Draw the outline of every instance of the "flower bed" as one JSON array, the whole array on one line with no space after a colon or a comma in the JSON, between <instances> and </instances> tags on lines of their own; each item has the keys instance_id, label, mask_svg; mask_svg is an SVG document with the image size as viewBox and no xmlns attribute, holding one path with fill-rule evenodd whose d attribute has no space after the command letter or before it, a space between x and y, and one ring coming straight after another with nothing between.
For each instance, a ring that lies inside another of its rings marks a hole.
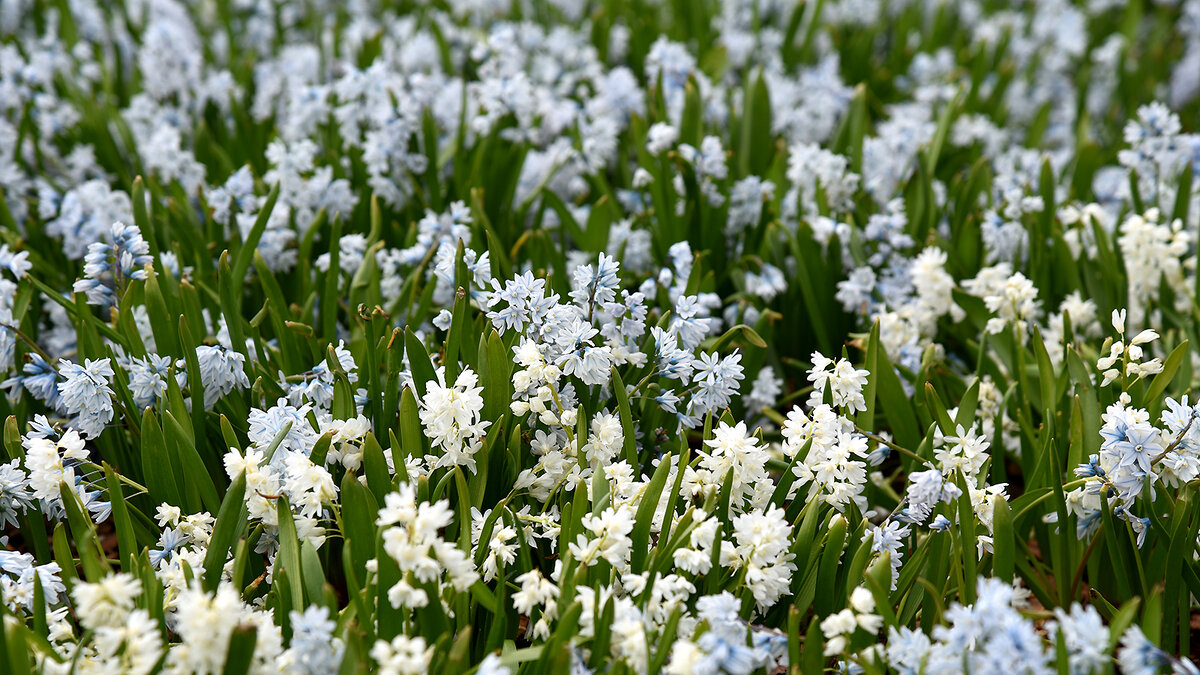
<instances>
[{"instance_id":1,"label":"flower bed","mask_svg":"<svg viewBox=\"0 0 1200 675\"><path fill-rule=\"evenodd\" d=\"M1200 2L881 2L874 0L450 0L434 2L0 0L0 455L1 673L406 673L1194 673L1192 629L1200 588L1200 405L1194 399L1200 341L1200 203Z\"/></svg>"}]
</instances>

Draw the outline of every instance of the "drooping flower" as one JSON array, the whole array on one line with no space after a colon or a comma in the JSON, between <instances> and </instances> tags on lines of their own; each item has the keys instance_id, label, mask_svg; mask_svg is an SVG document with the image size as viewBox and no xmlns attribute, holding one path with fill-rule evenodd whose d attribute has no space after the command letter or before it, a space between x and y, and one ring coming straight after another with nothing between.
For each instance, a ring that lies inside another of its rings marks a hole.
<instances>
[{"instance_id":1,"label":"drooping flower","mask_svg":"<svg viewBox=\"0 0 1200 675\"><path fill-rule=\"evenodd\" d=\"M59 373L66 379L57 385L66 412L74 417L72 424L84 437L91 438L98 436L112 419L114 413L113 400L114 392L110 385L110 380L114 375L109 358L94 360L88 359L83 366L64 360L60 361Z\"/></svg>"}]
</instances>

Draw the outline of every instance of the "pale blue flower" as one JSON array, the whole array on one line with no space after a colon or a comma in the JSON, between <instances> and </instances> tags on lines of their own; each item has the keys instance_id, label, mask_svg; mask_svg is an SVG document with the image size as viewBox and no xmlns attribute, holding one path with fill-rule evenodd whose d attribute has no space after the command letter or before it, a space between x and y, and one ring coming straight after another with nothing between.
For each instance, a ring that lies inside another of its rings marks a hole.
<instances>
[{"instance_id":1,"label":"pale blue flower","mask_svg":"<svg viewBox=\"0 0 1200 675\"><path fill-rule=\"evenodd\" d=\"M531 272L525 272L514 277L502 286L498 280L493 279L491 283L493 290L487 301L488 308L492 308L504 303L502 309L490 309L487 315L496 329L502 333L506 330L523 331L528 324L539 324L545 320L548 313L558 302L557 293L546 297L546 280L541 278L535 278Z\"/></svg>"},{"instance_id":2,"label":"pale blue flower","mask_svg":"<svg viewBox=\"0 0 1200 675\"><path fill-rule=\"evenodd\" d=\"M127 369L129 377L129 388L135 404L140 408L144 408L154 405L167 391L167 377L170 371L172 358L151 353L140 359L135 357L130 359Z\"/></svg>"},{"instance_id":3,"label":"pale blue flower","mask_svg":"<svg viewBox=\"0 0 1200 675\"><path fill-rule=\"evenodd\" d=\"M1124 675L1155 675L1171 665L1171 660L1168 654L1149 641L1144 634L1139 626L1133 625L1126 630L1121 639L1121 648L1118 653L1118 663Z\"/></svg>"},{"instance_id":4,"label":"pale blue flower","mask_svg":"<svg viewBox=\"0 0 1200 675\"><path fill-rule=\"evenodd\" d=\"M244 389L250 386L249 380L244 370L245 358L241 353L218 346L202 345L196 348L196 352L204 393L204 404L206 409L210 409L224 396L236 389ZM177 362L177 368L186 368L186 364L182 359Z\"/></svg>"},{"instance_id":5,"label":"pale blue flower","mask_svg":"<svg viewBox=\"0 0 1200 675\"><path fill-rule=\"evenodd\" d=\"M66 379L57 385L66 413L74 417L71 425L87 438L94 438L102 432L106 424L113 418L114 410L112 399L114 392L108 384L114 373L108 358L94 360L88 359L83 366L64 360L60 360L60 374Z\"/></svg>"},{"instance_id":6,"label":"pale blue flower","mask_svg":"<svg viewBox=\"0 0 1200 675\"><path fill-rule=\"evenodd\" d=\"M19 389L23 388L32 396L46 405L47 407L65 414L66 412L58 387L60 378L59 374L40 354L33 352L28 355L28 360L22 368L23 375L16 375L4 381L2 387L14 392Z\"/></svg>"},{"instance_id":7,"label":"pale blue flower","mask_svg":"<svg viewBox=\"0 0 1200 675\"><path fill-rule=\"evenodd\" d=\"M1102 670L1105 665L1111 661L1108 652L1109 633L1096 609L1092 606L1085 607L1075 602L1067 613L1063 608L1054 608L1056 620L1048 625L1050 643L1056 642L1058 633L1062 635L1067 650L1069 667L1072 675L1085 675Z\"/></svg>"},{"instance_id":8,"label":"pale blue flower","mask_svg":"<svg viewBox=\"0 0 1200 675\"><path fill-rule=\"evenodd\" d=\"M292 631L290 650L294 671L310 675L320 675L337 672L342 662L345 646L342 640L333 636L337 623L330 618L328 608L315 604L308 606L303 613L292 609L290 616Z\"/></svg>"},{"instance_id":9,"label":"pale blue flower","mask_svg":"<svg viewBox=\"0 0 1200 675\"><path fill-rule=\"evenodd\" d=\"M17 517L27 511L34 503L32 493L28 485L28 478L25 472L19 466L21 460L15 459L6 464L0 464L0 524L15 528L20 526Z\"/></svg>"},{"instance_id":10,"label":"pale blue flower","mask_svg":"<svg viewBox=\"0 0 1200 675\"><path fill-rule=\"evenodd\" d=\"M152 565L159 567L163 561L168 559L173 552L185 543L185 539L176 528L169 528L164 530L159 540L159 548L149 550L149 559Z\"/></svg>"},{"instance_id":11,"label":"pale blue flower","mask_svg":"<svg viewBox=\"0 0 1200 675\"><path fill-rule=\"evenodd\" d=\"M700 416L727 408L733 396L738 393L744 370L740 364L741 356L740 350L721 359L716 353L706 354L702 353L695 363L695 370L693 384L697 386L697 390L693 395L688 413Z\"/></svg>"},{"instance_id":12,"label":"pale blue flower","mask_svg":"<svg viewBox=\"0 0 1200 675\"><path fill-rule=\"evenodd\" d=\"M683 382L690 380L693 370L693 357L691 353L679 347L678 340L674 333L656 326L651 328L651 335L655 342L658 376Z\"/></svg>"},{"instance_id":13,"label":"pale blue flower","mask_svg":"<svg viewBox=\"0 0 1200 675\"><path fill-rule=\"evenodd\" d=\"M585 313L590 320L596 308L612 302L616 299L616 292L620 282L618 276L619 266L613 258L601 252L596 266L582 265L575 269L570 296Z\"/></svg>"},{"instance_id":14,"label":"pale blue flower","mask_svg":"<svg viewBox=\"0 0 1200 675\"><path fill-rule=\"evenodd\" d=\"M149 246L142 237L138 227L115 222L108 232L110 241L97 241L89 244L84 267L85 278L75 281L73 291L86 294L89 304L105 307L113 306L129 280L144 280L147 274L146 269L153 259L149 254Z\"/></svg>"}]
</instances>

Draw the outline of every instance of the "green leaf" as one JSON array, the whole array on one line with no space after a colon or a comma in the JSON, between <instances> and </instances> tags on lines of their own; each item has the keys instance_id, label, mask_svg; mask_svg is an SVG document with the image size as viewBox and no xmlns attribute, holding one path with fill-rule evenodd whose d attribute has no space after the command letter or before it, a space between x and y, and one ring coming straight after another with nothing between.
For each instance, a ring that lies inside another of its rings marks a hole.
<instances>
[{"instance_id":1,"label":"green leaf","mask_svg":"<svg viewBox=\"0 0 1200 675\"><path fill-rule=\"evenodd\" d=\"M372 544L375 538L374 522L378 511L378 505L372 493L363 486L352 472L346 472L341 483L342 520L341 524L343 538L349 543L353 543L351 559L354 565L353 570L357 578L365 580L367 563L371 559L374 548Z\"/></svg>"},{"instance_id":2,"label":"green leaf","mask_svg":"<svg viewBox=\"0 0 1200 675\"><path fill-rule=\"evenodd\" d=\"M231 279L239 283L244 279L252 262L258 244L266 228L280 192L280 187L277 182L271 189L265 201L259 211L252 227L241 247L238 251L231 270Z\"/></svg>"},{"instance_id":3,"label":"green leaf","mask_svg":"<svg viewBox=\"0 0 1200 675\"><path fill-rule=\"evenodd\" d=\"M1133 623L1137 615L1141 600L1140 598L1134 597L1120 607L1116 613L1109 621L1110 636L1108 650L1114 649L1119 642L1121 637L1129 626Z\"/></svg>"},{"instance_id":4,"label":"green leaf","mask_svg":"<svg viewBox=\"0 0 1200 675\"><path fill-rule=\"evenodd\" d=\"M856 424L861 428L867 431L874 431L875 410L879 376L877 373L878 369L878 355L882 348L880 341L880 322L877 318L873 323L867 342L866 360L863 366L868 372L867 382L863 392L865 403L865 410L860 411L856 419Z\"/></svg>"},{"instance_id":5,"label":"green leaf","mask_svg":"<svg viewBox=\"0 0 1200 675\"><path fill-rule=\"evenodd\" d=\"M954 421L955 425L961 425L965 428L969 428L975 423L975 415L978 403L978 399L980 379L976 378L971 384L961 399L956 414Z\"/></svg>"},{"instance_id":6,"label":"green leaf","mask_svg":"<svg viewBox=\"0 0 1200 675\"><path fill-rule=\"evenodd\" d=\"M312 463L317 466L322 467L326 465L327 456L332 443L334 431L330 430L321 435L316 442L310 454L309 458Z\"/></svg>"},{"instance_id":7,"label":"green leaf","mask_svg":"<svg viewBox=\"0 0 1200 675\"><path fill-rule=\"evenodd\" d=\"M826 589L826 592L819 592L814 602L814 612L820 616L825 616L835 611L838 599L832 589L837 588L836 583L837 574L841 567L840 561L843 552L848 523L845 518L835 514L828 527L818 568L817 585L819 589Z\"/></svg>"},{"instance_id":8,"label":"green leaf","mask_svg":"<svg viewBox=\"0 0 1200 675\"><path fill-rule=\"evenodd\" d=\"M75 324L77 332L93 331L114 342L121 343L123 338L117 331L94 315L86 303L86 298L81 294L74 295L80 299L78 303L65 297L60 293L32 275L26 275L23 279L27 280L49 299L64 308ZM95 358L99 353L98 349L95 355L89 355L88 358Z\"/></svg>"},{"instance_id":9,"label":"green leaf","mask_svg":"<svg viewBox=\"0 0 1200 675\"><path fill-rule=\"evenodd\" d=\"M197 349L201 344L194 339L185 316L179 316L180 337L183 347L184 360L186 364L188 389L191 397L191 427L188 436L194 448L202 449L204 445L204 430L205 398L203 380L198 359ZM182 415L182 410L176 411Z\"/></svg>"},{"instance_id":10,"label":"green leaf","mask_svg":"<svg viewBox=\"0 0 1200 675\"><path fill-rule=\"evenodd\" d=\"M963 493L959 496L957 518L960 529L959 545L962 563L963 586L960 590L961 601L965 604L971 604L975 602L977 556L975 530L976 526L976 516L972 505L969 490L964 479L961 475L957 477L958 486Z\"/></svg>"},{"instance_id":11,"label":"green leaf","mask_svg":"<svg viewBox=\"0 0 1200 675\"><path fill-rule=\"evenodd\" d=\"M373 494L377 503L383 503L387 493L391 491L391 480L387 467L387 463L381 446L373 434L369 432L364 439L362 447L364 471L367 478L368 486Z\"/></svg>"},{"instance_id":12,"label":"green leaf","mask_svg":"<svg viewBox=\"0 0 1200 675\"><path fill-rule=\"evenodd\" d=\"M246 365L249 365L251 355L247 351L245 340L245 320L241 313L241 299L244 288L242 278L235 278L231 270L228 251L223 251L218 262L220 304L221 312L225 320L230 340L235 350L247 357Z\"/></svg>"},{"instance_id":13,"label":"green leaf","mask_svg":"<svg viewBox=\"0 0 1200 675\"><path fill-rule=\"evenodd\" d=\"M21 433L19 427L17 417L10 415L5 419L3 445L8 459L24 459L25 455L22 443Z\"/></svg>"},{"instance_id":14,"label":"green leaf","mask_svg":"<svg viewBox=\"0 0 1200 675\"><path fill-rule=\"evenodd\" d=\"M106 461L103 466L114 525L116 531L122 571L130 571L135 557L138 551L135 534L126 501L117 474Z\"/></svg>"},{"instance_id":15,"label":"green leaf","mask_svg":"<svg viewBox=\"0 0 1200 675\"><path fill-rule=\"evenodd\" d=\"M934 418L944 435L952 436L957 434L956 426L954 420L950 417L946 408L936 390L931 382L925 382L925 401L931 407L934 414Z\"/></svg>"},{"instance_id":16,"label":"green leaf","mask_svg":"<svg viewBox=\"0 0 1200 675\"><path fill-rule=\"evenodd\" d=\"M340 244L342 232L342 218L334 218L333 228L330 239L329 248L329 266L324 276L324 286L320 298L321 336L327 341L331 343L337 339L337 323L339 288L341 279L340 258Z\"/></svg>"},{"instance_id":17,"label":"green leaf","mask_svg":"<svg viewBox=\"0 0 1200 675\"><path fill-rule=\"evenodd\" d=\"M3 638L3 642L0 646L1 655L9 666L6 670L13 675L29 675L33 672L30 660L31 649L25 637L29 633L21 623L4 621L0 626L0 634Z\"/></svg>"},{"instance_id":18,"label":"green leaf","mask_svg":"<svg viewBox=\"0 0 1200 675\"><path fill-rule=\"evenodd\" d=\"M207 592L215 592L218 587L230 548L246 525L246 509L244 500L246 488L246 476L244 470L233 480L222 501L215 523L204 561L203 589Z\"/></svg>"},{"instance_id":19,"label":"green leaf","mask_svg":"<svg viewBox=\"0 0 1200 675\"><path fill-rule=\"evenodd\" d=\"M744 324L739 324L732 327L723 334L712 346L712 351L719 351L727 345L732 340L739 337L749 345L763 349L767 348L767 343L758 334L753 328Z\"/></svg>"},{"instance_id":20,"label":"green leaf","mask_svg":"<svg viewBox=\"0 0 1200 675\"><path fill-rule=\"evenodd\" d=\"M291 510L286 497L281 495L277 498L276 503L278 519L278 541L279 549L276 562L283 571L287 572L289 578L290 602L291 607L298 609L304 607L303 575L300 557L300 545L296 528Z\"/></svg>"},{"instance_id":21,"label":"green leaf","mask_svg":"<svg viewBox=\"0 0 1200 675\"><path fill-rule=\"evenodd\" d=\"M758 76L752 80L747 79L746 92L744 99L746 108L742 119L741 140L738 155L740 176L752 175L763 176L771 165L774 152L774 136L770 133L772 114L768 88L760 69Z\"/></svg>"},{"instance_id":22,"label":"green leaf","mask_svg":"<svg viewBox=\"0 0 1200 675\"><path fill-rule=\"evenodd\" d=\"M178 476L185 486L184 501L189 502L189 511L196 512L203 510L213 513L218 511L221 501L211 473L206 467L184 429L171 412L165 412L166 437L175 452L181 472Z\"/></svg>"},{"instance_id":23,"label":"green leaf","mask_svg":"<svg viewBox=\"0 0 1200 675\"><path fill-rule=\"evenodd\" d=\"M1159 401L1169 385L1179 371L1184 359L1188 354L1189 340L1184 340L1172 350L1163 364L1163 370L1154 377L1146 391L1143 400L1151 404L1162 405Z\"/></svg>"},{"instance_id":24,"label":"green leaf","mask_svg":"<svg viewBox=\"0 0 1200 675\"><path fill-rule=\"evenodd\" d=\"M820 627L820 616L814 616L810 622L804 643L803 658L801 668L803 675L823 675L826 658L823 653L824 647L824 634Z\"/></svg>"},{"instance_id":25,"label":"green leaf","mask_svg":"<svg viewBox=\"0 0 1200 675\"><path fill-rule=\"evenodd\" d=\"M669 475L672 463L673 455L667 454L662 457L644 492L641 502L635 516L635 521L632 533L632 539L634 546L631 552L631 569L638 573L642 571L649 551L651 547L650 534L654 516Z\"/></svg>"},{"instance_id":26,"label":"green leaf","mask_svg":"<svg viewBox=\"0 0 1200 675\"><path fill-rule=\"evenodd\" d=\"M639 466L636 445L636 428L633 421L631 408L626 388L616 368L612 367L612 374L613 381L612 385L613 393L617 400L618 413L623 433L623 439L622 454L625 460L632 466Z\"/></svg>"},{"instance_id":27,"label":"green leaf","mask_svg":"<svg viewBox=\"0 0 1200 675\"><path fill-rule=\"evenodd\" d=\"M302 582L306 596L313 604L322 598L325 585L325 574L316 549L310 541L304 539L300 546L300 557L302 577Z\"/></svg>"},{"instance_id":28,"label":"green leaf","mask_svg":"<svg viewBox=\"0 0 1200 675\"><path fill-rule=\"evenodd\" d=\"M480 359L480 379L484 390L482 394L485 402L484 415L486 419L497 419L507 411L512 397L511 386L511 374L513 362L509 352L497 331L490 327L487 331L486 347L483 347L481 338ZM482 359L486 353L486 360Z\"/></svg>"},{"instance_id":29,"label":"green leaf","mask_svg":"<svg viewBox=\"0 0 1200 675\"><path fill-rule=\"evenodd\" d=\"M286 327L286 322L292 318L288 312L289 305L275 277L260 254L255 250L253 260L260 285L268 301L266 306L271 322L271 328L278 342L280 359L285 372L299 372L312 366L311 361L304 357L298 336Z\"/></svg>"},{"instance_id":30,"label":"green leaf","mask_svg":"<svg viewBox=\"0 0 1200 675\"><path fill-rule=\"evenodd\" d=\"M143 414L141 448L141 458L143 475L152 498L156 502L184 506L175 478L176 475L183 475L175 465L173 453L168 452L165 438L152 408L147 408Z\"/></svg>"},{"instance_id":31,"label":"green leaf","mask_svg":"<svg viewBox=\"0 0 1200 675\"><path fill-rule=\"evenodd\" d=\"M1049 409L1053 410L1057 406L1056 385L1057 381L1053 366L1041 336L1040 329L1034 326L1031 342L1036 356L1039 376L1040 392L1040 406L1042 410Z\"/></svg>"},{"instance_id":32,"label":"green leaf","mask_svg":"<svg viewBox=\"0 0 1200 675\"><path fill-rule=\"evenodd\" d=\"M424 345L419 340L409 327L405 327L405 347L412 375L413 384L419 397L424 398L426 391L426 383L436 380L436 374Z\"/></svg>"},{"instance_id":33,"label":"green leaf","mask_svg":"<svg viewBox=\"0 0 1200 675\"><path fill-rule=\"evenodd\" d=\"M373 586L375 598L372 602L377 609L376 620L376 633L380 639L389 640L402 631L407 612L392 606L387 593L401 578L399 569L394 559L389 556L384 549L382 536L376 536L374 555L378 563L377 582Z\"/></svg>"},{"instance_id":34,"label":"green leaf","mask_svg":"<svg viewBox=\"0 0 1200 675\"><path fill-rule=\"evenodd\" d=\"M423 457L425 453L425 441L419 416L419 407L411 388L405 387L401 393L400 416L400 439L405 457ZM393 456L394 461L401 463L404 458Z\"/></svg>"},{"instance_id":35,"label":"green leaf","mask_svg":"<svg viewBox=\"0 0 1200 675\"><path fill-rule=\"evenodd\" d=\"M467 321L467 291L460 286L456 293L453 307L451 324L445 342L445 353L446 379L450 381L457 377L460 370L460 353L464 338L463 334L466 329L465 325ZM460 249L463 245L461 239L459 243Z\"/></svg>"},{"instance_id":36,"label":"green leaf","mask_svg":"<svg viewBox=\"0 0 1200 675\"><path fill-rule=\"evenodd\" d=\"M253 624L243 624L234 628L230 636L227 654L223 671L224 675L248 675L253 661L254 651L257 639L257 626Z\"/></svg>"},{"instance_id":37,"label":"green leaf","mask_svg":"<svg viewBox=\"0 0 1200 675\"><path fill-rule=\"evenodd\" d=\"M877 352L878 366L877 373L879 379L877 393L879 402L885 417L891 426L898 446L913 448L920 444L922 436L911 401L902 386L899 378L896 374L885 350L881 349Z\"/></svg>"},{"instance_id":38,"label":"green leaf","mask_svg":"<svg viewBox=\"0 0 1200 675\"><path fill-rule=\"evenodd\" d=\"M993 576L1010 583L1013 579L1015 547L1013 527L1009 503L1004 499L996 499L993 509Z\"/></svg>"},{"instance_id":39,"label":"green leaf","mask_svg":"<svg viewBox=\"0 0 1200 675\"><path fill-rule=\"evenodd\" d=\"M895 625L896 621L892 602L888 592L891 587L891 554L885 551L870 564L863 579L865 587L872 593L876 602L876 610L883 618L886 625Z\"/></svg>"},{"instance_id":40,"label":"green leaf","mask_svg":"<svg viewBox=\"0 0 1200 675\"><path fill-rule=\"evenodd\" d=\"M130 194L133 208L134 222L149 247L150 253L155 259L159 259L159 246L148 214L145 187L145 182L141 176L137 176L133 182Z\"/></svg>"},{"instance_id":41,"label":"green leaf","mask_svg":"<svg viewBox=\"0 0 1200 675\"><path fill-rule=\"evenodd\" d=\"M73 540L85 578L92 583L97 582L108 573L108 568L95 526L91 519L87 514L78 495L63 481L60 485L60 496L65 509Z\"/></svg>"}]
</instances>

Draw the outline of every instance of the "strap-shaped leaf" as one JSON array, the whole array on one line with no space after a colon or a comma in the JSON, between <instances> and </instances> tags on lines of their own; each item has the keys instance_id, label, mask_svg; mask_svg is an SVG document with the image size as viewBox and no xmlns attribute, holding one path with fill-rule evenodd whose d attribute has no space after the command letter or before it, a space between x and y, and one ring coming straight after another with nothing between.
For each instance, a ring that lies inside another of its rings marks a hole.
<instances>
[{"instance_id":1,"label":"strap-shaped leaf","mask_svg":"<svg viewBox=\"0 0 1200 675\"><path fill-rule=\"evenodd\" d=\"M213 592L217 589L231 546L246 526L246 508L245 504L246 476L244 470L233 480L222 501L214 526L204 561L203 589L207 592Z\"/></svg>"}]
</instances>

